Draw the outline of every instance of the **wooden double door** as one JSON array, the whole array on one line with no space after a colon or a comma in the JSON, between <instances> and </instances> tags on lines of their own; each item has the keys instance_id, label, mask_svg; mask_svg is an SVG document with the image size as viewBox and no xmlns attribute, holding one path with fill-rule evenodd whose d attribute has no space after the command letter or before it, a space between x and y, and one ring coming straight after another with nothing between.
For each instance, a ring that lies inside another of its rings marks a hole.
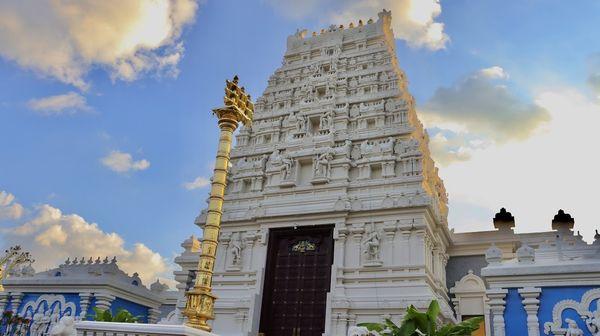
<instances>
[{"instance_id":1,"label":"wooden double door","mask_svg":"<svg viewBox=\"0 0 600 336\"><path fill-rule=\"evenodd\" d=\"M327 293L330 289L331 267L333 260L333 227L327 226L310 227L293 229L274 229L270 232L262 307L261 312L260 333L266 336L321 336L324 332Z\"/></svg>"}]
</instances>

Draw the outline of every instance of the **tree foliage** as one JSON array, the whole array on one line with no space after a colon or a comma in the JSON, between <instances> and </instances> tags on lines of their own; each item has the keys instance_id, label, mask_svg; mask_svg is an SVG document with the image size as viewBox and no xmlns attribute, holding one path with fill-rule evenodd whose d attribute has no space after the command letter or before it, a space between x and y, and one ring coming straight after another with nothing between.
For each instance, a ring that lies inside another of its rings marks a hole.
<instances>
[{"instance_id":1,"label":"tree foliage","mask_svg":"<svg viewBox=\"0 0 600 336\"><path fill-rule=\"evenodd\" d=\"M95 314L93 317L95 321L108 322L136 323L138 322L139 318L133 315L125 309L118 309L114 316L109 309L104 310L94 307L93 308Z\"/></svg>"},{"instance_id":2,"label":"tree foliage","mask_svg":"<svg viewBox=\"0 0 600 336\"><path fill-rule=\"evenodd\" d=\"M387 318L384 323L362 323L358 325L364 327L371 331L374 331L380 334L395 336L468 336L478 329L483 319L482 317L477 317L466 320L458 324L447 324L438 329L437 320L440 313L440 307L438 301L434 300L430 303L428 310L424 313L419 311L412 305L408 308L400 326L397 325Z\"/></svg>"}]
</instances>

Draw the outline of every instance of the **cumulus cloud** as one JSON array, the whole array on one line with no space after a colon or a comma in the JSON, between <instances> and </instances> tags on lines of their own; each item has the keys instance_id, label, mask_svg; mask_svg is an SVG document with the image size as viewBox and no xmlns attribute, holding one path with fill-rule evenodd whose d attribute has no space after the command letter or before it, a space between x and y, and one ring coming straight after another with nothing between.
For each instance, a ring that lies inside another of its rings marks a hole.
<instances>
[{"instance_id":1,"label":"cumulus cloud","mask_svg":"<svg viewBox=\"0 0 600 336\"><path fill-rule=\"evenodd\" d=\"M19 219L24 213L24 209L22 205L15 201L15 196L12 194L5 191L0 191L0 221L5 220Z\"/></svg>"},{"instance_id":2,"label":"cumulus cloud","mask_svg":"<svg viewBox=\"0 0 600 336\"><path fill-rule=\"evenodd\" d=\"M133 81L141 74L152 72L172 76L177 75L177 65L183 53L181 38L182 28L193 21L198 4L195 0L133 0L129 1L107 0L103 1L85 0L76 1L62 0L46 0L36 1L27 0L23 1L0 1L0 56L15 62L20 66L85 90L90 86L85 77L88 71L93 67L99 67L107 70L113 80Z\"/></svg>"},{"instance_id":3,"label":"cumulus cloud","mask_svg":"<svg viewBox=\"0 0 600 336\"><path fill-rule=\"evenodd\" d=\"M193 180L194 181L184 183L183 186L188 190L193 190L203 188L209 185L211 180L207 178L202 176L200 176Z\"/></svg>"},{"instance_id":4,"label":"cumulus cloud","mask_svg":"<svg viewBox=\"0 0 600 336\"><path fill-rule=\"evenodd\" d=\"M458 132L458 133L438 128L432 128L427 130L430 135L429 147L431 154L436 162L444 167L454 162L461 161L466 161L470 159L475 151L487 148L490 144L490 142L472 135L467 132Z\"/></svg>"},{"instance_id":5,"label":"cumulus cloud","mask_svg":"<svg viewBox=\"0 0 600 336\"><path fill-rule=\"evenodd\" d=\"M504 83L508 78L508 74L500 67L496 66L478 71L450 87L442 87L436 90L432 98L420 108L420 112L427 125L441 125L454 131L464 131L486 137L498 142L506 142L510 140L523 140L532 135L540 126L549 121L550 117L547 109L534 102L526 102L510 91Z\"/></svg>"},{"instance_id":6,"label":"cumulus cloud","mask_svg":"<svg viewBox=\"0 0 600 336\"><path fill-rule=\"evenodd\" d=\"M427 48L433 50L443 49L450 39L444 30L444 24L436 20L443 10L438 0L331 0L317 1L311 0L307 1L285 0L264 0L269 4L273 6L286 17L296 19L317 14L328 13L328 22L346 24L351 21L356 23L358 19L377 18L377 14L384 8L392 11L392 27L396 38L406 41L410 47Z\"/></svg>"},{"instance_id":7,"label":"cumulus cloud","mask_svg":"<svg viewBox=\"0 0 600 336\"><path fill-rule=\"evenodd\" d=\"M117 151L111 151L108 155L104 157L100 160L103 165L112 170L119 173L125 173L133 171L138 171L145 170L150 167L150 163L147 159L134 160L131 154L125 152Z\"/></svg>"},{"instance_id":8,"label":"cumulus cloud","mask_svg":"<svg viewBox=\"0 0 600 336\"><path fill-rule=\"evenodd\" d=\"M435 20L441 14L442 10L439 0L360 0L358 1L343 1L344 7L339 14L335 14L331 17L337 22L351 22L363 17L374 16L384 8L391 10L393 19L392 24L395 38L405 40L409 46L421 48L422 47L434 50L443 49L449 40L448 36L444 31L444 24Z\"/></svg>"},{"instance_id":9,"label":"cumulus cloud","mask_svg":"<svg viewBox=\"0 0 600 336\"><path fill-rule=\"evenodd\" d=\"M479 227L491 228L491 216L502 207L506 207L516 218L517 231L534 231L549 230L552 217L560 207L574 215L576 230L580 230L587 239L591 239L598 224L595 191L600 189L600 180L594 178L600 169L600 158L592 151L590 135L595 133L600 120L600 101L590 98L573 88L565 87L542 91L534 97L535 104L547 110L551 117L545 132L537 133L524 141L490 145L486 150L474 152L469 161L457 162L440 170L450 197L449 223L454 227L460 227L466 231L479 228L464 222L474 206L487 210L486 221L480 222ZM471 204L468 208L460 205Z\"/></svg>"},{"instance_id":10,"label":"cumulus cloud","mask_svg":"<svg viewBox=\"0 0 600 336\"><path fill-rule=\"evenodd\" d=\"M45 97L44 98L32 99L28 101L27 105L31 109L42 115L49 116L68 114L73 114L79 112L84 112L91 111L91 109L87 104L86 98L75 92L69 92L69 93Z\"/></svg>"},{"instance_id":11,"label":"cumulus cloud","mask_svg":"<svg viewBox=\"0 0 600 336\"><path fill-rule=\"evenodd\" d=\"M589 60L589 67L588 65L589 72L587 81L590 88L594 91L598 98L600 98L600 53L591 56Z\"/></svg>"},{"instance_id":12,"label":"cumulus cloud","mask_svg":"<svg viewBox=\"0 0 600 336\"><path fill-rule=\"evenodd\" d=\"M36 261L34 265L38 271L56 267L67 258L81 257L116 256L120 267L130 274L137 271L146 285L153 281L158 277L171 277L170 273L171 269L166 259L158 253L141 243L135 243L132 248L127 248L122 237L115 233L104 232L97 224L88 222L81 216L74 214L64 214L61 210L50 205L44 204L32 211L33 218L9 228L0 229L6 246L19 245L23 246L25 250L31 252Z\"/></svg>"}]
</instances>

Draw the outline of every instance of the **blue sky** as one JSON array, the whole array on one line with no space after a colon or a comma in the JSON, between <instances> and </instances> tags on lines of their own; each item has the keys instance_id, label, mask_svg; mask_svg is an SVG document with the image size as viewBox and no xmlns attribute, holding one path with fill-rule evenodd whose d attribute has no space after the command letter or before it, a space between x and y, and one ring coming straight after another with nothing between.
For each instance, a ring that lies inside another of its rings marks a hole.
<instances>
[{"instance_id":1,"label":"blue sky","mask_svg":"<svg viewBox=\"0 0 600 336\"><path fill-rule=\"evenodd\" d=\"M170 258L180 251L179 243L192 233L199 233L192 220L204 206L208 188L187 189L184 184L210 175L218 131L210 110L220 105L224 80L236 74L255 98L261 94L271 73L280 65L287 36L302 28L318 30L341 18L377 18L372 8L392 8L399 63L408 76L410 92L416 97L420 113L436 146L433 150L449 192L451 203L450 225L461 231L491 229L491 215L504 205L515 214L519 231L547 230L558 207L565 207L576 219L576 225L589 240L597 223L592 200L599 183L593 180L599 161L592 156L594 123L599 122L600 66L600 46L596 36L600 28L600 2L543 0L509 1L442 1L425 10L426 20L404 26L400 24L414 0L310 1L300 4L285 0L229 1L155 0L168 4L157 13L181 6L181 17L168 23L159 42L145 35L127 45L129 52L115 53L114 49L122 46L118 29L105 39L100 39L101 30L80 31L81 23L48 4L55 16L32 26L41 3L10 1L0 5L0 129L5 146L0 146L0 220L4 245L22 242L35 252L50 251L51 256L39 255L40 267L48 267L61 258L79 253L120 254L132 270L149 257L155 270L142 270L148 278L168 275ZM81 7L106 24L124 28L140 14L140 8L118 8L121 2L82 1ZM445 39L424 40L420 32L434 24L442 25ZM51 40L56 37L56 48L73 47L74 51L54 63ZM104 13L107 5L132 14L126 18ZM100 242L92 250L86 242L72 243L87 236ZM85 226L89 236L74 234L75 223ZM62 31L61 19L73 29ZM53 243L43 237L59 237Z\"/></svg>"}]
</instances>

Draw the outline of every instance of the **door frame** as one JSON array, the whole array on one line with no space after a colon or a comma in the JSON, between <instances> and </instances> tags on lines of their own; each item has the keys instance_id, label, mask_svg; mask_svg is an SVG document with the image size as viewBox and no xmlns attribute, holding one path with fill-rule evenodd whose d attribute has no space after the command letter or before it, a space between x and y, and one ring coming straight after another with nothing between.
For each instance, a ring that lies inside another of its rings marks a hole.
<instances>
[{"instance_id":1,"label":"door frame","mask_svg":"<svg viewBox=\"0 0 600 336\"><path fill-rule=\"evenodd\" d=\"M327 281L328 293L331 291L331 269L333 265L335 248L335 242L333 238L334 224L326 225L314 225L298 226L278 228L273 228L269 229L269 236L267 248L265 269L262 293L262 299L260 312L259 335L264 335L264 328L267 326L271 308L270 304L272 291L267 291L268 288L272 288L274 280L273 273L275 265L276 253L275 243L280 236L287 235L298 231L298 235L307 234L318 232L326 233L324 236L331 240L331 246L328 277ZM324 329L327 324L326 318L327 312L324 313Z\"/></svg>"}]
</instances>

